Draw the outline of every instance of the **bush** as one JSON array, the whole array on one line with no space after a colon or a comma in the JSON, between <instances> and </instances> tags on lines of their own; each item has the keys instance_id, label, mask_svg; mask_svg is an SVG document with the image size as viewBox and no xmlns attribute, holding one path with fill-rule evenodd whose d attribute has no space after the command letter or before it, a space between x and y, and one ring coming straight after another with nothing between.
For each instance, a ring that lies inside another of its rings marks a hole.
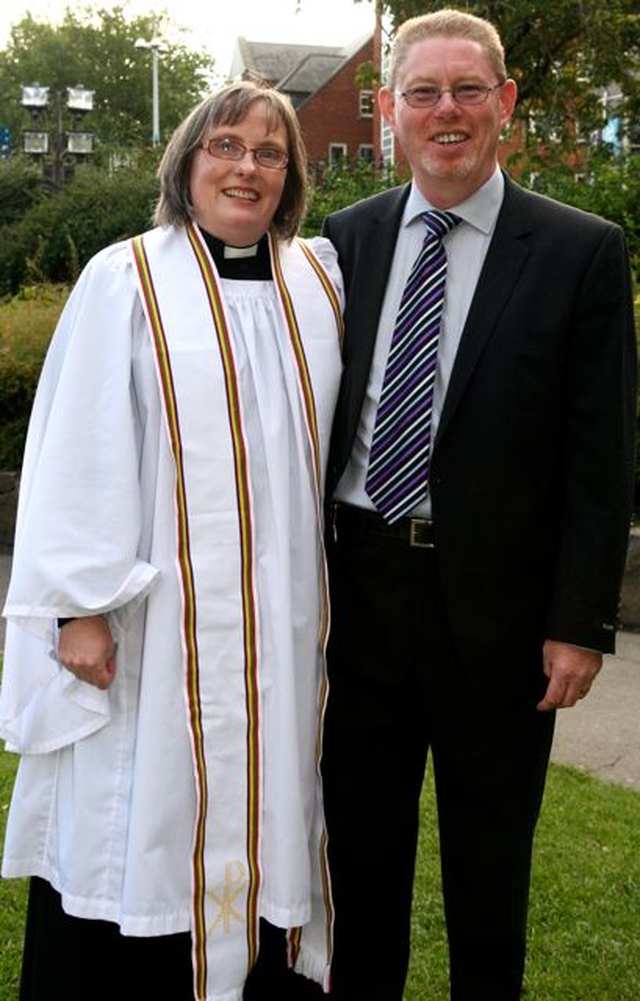
<instances>
[{"instance_id":1,"label":"bush","mask_svg":"<svg viewBox=\"0 0 640 1001\"><path fill-rule=\"evenodd\" d=\"M21 467L25 436L34 396L42 365L52 334L70 290L65 286L46 285L26 288L18 295L0 307L0 469L16 471Z\"/></svg>"},{"instance_id":2,"label":"bush","mask_svg":"<svg viewBox=\"0 0 640 1001\"><path fill-rule=\"evenodd\" d=\"M620 153L614 154L604 146L591 151L585 169L576 177L575 168L564 164L546 166L541 162L530 176L529 187L560 201L597 214L617 223L624 229L629 249L631 264L636 279L640 281L640 156Z\"/></svg>"},{"instance_id":3,"label":"bush","mask_svg":"<svg viewBox=\"0 0 640 1001\"><path fill-rule=\"evenodd\" d=\"M313 236L319 233L325 216L359 200L398 184L398 178L393 168L381 168L362 160L354 162L343 162L323 170L321 166L316 167L315 172L311 179L311 195L303 229L303 236Z\"/></svg>"},{"instance_id":4,"label":"bush","mask_svg":"<svg viewBox=\"0 0 640 1001\"><path fill-rule=\"evenodd\" d=\"M41 172L35 165L18 158L0 159L0 197L1 217L3 226L9 226L19 221L31 207L44 197Z\"/></svg>"},{"instance_id":5,"label":"bush","mask_svg":"<svg viewBox=\"0 0 640 1001\"><path fill-rule=\"evenodd\" d=\"M76 176L60 191L34 205L19 222L3 226L0 230L0 289L6 293L17 293L23 285L34 282L74 282L85 263L101 248L149 228L157 191L157 183L153 172L144 168L121 169L111 174L91 167L78 168Z\"/></svg>"}]
</instances>

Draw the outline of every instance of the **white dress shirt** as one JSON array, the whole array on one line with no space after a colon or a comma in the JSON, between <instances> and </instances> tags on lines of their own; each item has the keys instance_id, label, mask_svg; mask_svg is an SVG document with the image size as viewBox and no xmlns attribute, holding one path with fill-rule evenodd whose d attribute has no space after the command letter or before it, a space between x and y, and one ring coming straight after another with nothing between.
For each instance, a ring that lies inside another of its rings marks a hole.
<instances>
[{"instance_id":1,"label":"white dress shirt","mask_svg":"<svg viewBox=\"0 0 640 1001\"><path fill-rule=\"evenodd\" d=\"M440 336L432 418L431 442L435 440L450 377L467 316L503 200L504 180L498 167L491 178L469 198L449 209L461 218L462 222L444 237L448 263L445 302ZM422 214L433 208L413 183L408 197L399 231L380 316L371 368L354 446L347 466L336 489L335 499L372 511L375 507L364 489L377 408L394 327L403 290L414 262L419 253L426 234ZM430 517L430 500L428 494L412 513L422 517Z\"/></svg>"}]
</instances>

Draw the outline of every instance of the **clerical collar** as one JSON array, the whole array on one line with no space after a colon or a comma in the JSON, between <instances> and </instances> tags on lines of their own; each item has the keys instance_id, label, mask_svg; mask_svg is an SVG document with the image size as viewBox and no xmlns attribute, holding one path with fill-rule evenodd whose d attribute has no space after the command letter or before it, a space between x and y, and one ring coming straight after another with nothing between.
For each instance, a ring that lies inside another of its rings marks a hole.
<instances>
[{"instance_id":1,"label":"clerical collar","mask_svg":"<svg viewBox=\"0 0 640 1001\"><path fill-rule=\"evenodd\" d=\"M256 256L258 251L258 243L257 243L247 247L237 247L225 244L223 248L224 257L227 259L248 258Z\"/></svg>"},{"instance_id":2,"label":"clerical collar","mask_svg":"<svg viewBox=\"0 0 640 1001\"><path fill-rule=\"evenodd\" d=\"M242 280L264 281L271 280L272 276L268 239L266 234L255 244L248 247L236 247L226 244L209 232L202 230L204 238L211 253L219 275L223 278Z\"/></svg>"}]
</instances>

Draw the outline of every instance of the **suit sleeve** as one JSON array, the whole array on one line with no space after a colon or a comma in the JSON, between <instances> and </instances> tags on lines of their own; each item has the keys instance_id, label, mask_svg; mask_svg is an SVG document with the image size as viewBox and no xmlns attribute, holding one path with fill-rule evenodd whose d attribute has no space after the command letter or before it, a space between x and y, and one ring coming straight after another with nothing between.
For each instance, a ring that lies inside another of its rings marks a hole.
<instances>
[{"instance_id":1,"label":"suit sleeve","mask_svg":"<svg viewBox=\"0 0 640 1001\"><path fill-rule=\"evenodd\" d=\"M563 506L554 591L547 626L547 637L608 652L613 651L620 590L625 562L634 497L637 373L632 291L627 252L621 229L608 226L577 291L567 376L563 452L563 474L558 487Z\"/></svg>"}]
</instances>

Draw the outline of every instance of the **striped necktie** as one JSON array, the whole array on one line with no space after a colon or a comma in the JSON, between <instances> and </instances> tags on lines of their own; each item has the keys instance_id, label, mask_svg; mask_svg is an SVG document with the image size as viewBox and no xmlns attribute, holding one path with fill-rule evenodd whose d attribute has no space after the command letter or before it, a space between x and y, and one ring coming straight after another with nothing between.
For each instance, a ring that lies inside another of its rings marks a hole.
<instances>
[{"instance_id":1,"label":"striped necktie","mask_svg":"<svg viewBox=\"0 0 640 1001\"><path fill-rule=\"evenodd\" d=\"M378 511L391 523L408 514L426 495L430 447L431 420L439 338L444 301L447 260L442 238L461 221L451 212L432 210L423 214L427 235L404 289L391 342L375 423L365 489Z\"/></svg>"}]
</instances>

